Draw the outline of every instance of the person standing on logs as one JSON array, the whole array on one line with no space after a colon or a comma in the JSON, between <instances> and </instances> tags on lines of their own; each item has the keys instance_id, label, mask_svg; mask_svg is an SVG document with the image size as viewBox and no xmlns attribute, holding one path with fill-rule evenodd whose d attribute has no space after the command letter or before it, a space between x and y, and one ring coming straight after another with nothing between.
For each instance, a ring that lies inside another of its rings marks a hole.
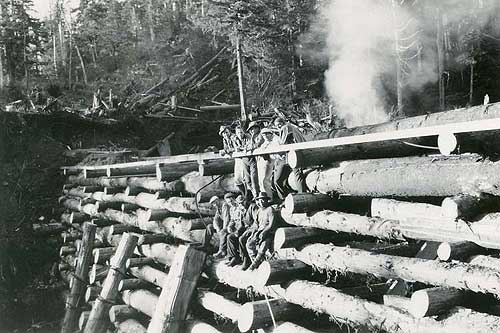
<instances>
[{"instance_id":1,"label":"person standing on logs","mask_svg":"<svg viewBox=\"0 0 500 333\"><path fill-rule=\"evenodd\" d=\"M244 165L245 175L245 179L250 180L247 184L247 189L251 189L251 194L254 199L260 191L259 186L257 163L255 156L249 156L242 159ZM254 121L249 124L247 131L249 136L245 146L245 152L251 152L255 149L260 147L263 143L263 139L260 133L260 125ZM247 195L246 199L249 200L252 199Z\"/></svg>"},{"instance_id":2,"label":"person standing on logs","mask_svg":"<svg viewBox=\"0 0 500 333\"><path fill-rule=\"evenodd\" d=\"M234 169L234 183L237 188L242 195L247 199L251 194L249 185L251 181L249 177L250 173L246 171L246 165L243 158L235 158ZM246 147L249 137L245 133L242 128L240 124L238 124L235 129L235 134L232 138L232 146L235 152L240 152L245 151Z\"/></svg>"},{"instance_id":3,"label":"person standing on logs","mask_svg":"<svg viewBox=\"0 0 500 333\"><path fill-rule=\"evenodd\" d=\"M266 192L273 202L275 195L273 190L272 181L272 176L274 165L274 158L268 154L266 155L260 155L256 157L257 163L258 177L260 190ZM273 130L269 128L265 128L261 130L261 135L263 139L263 144L259 147L264 149L279 144L277 138L274 134Z\"/></svg>"},{"instance_id":4,"label":"person standing on logs","mask_svg":"<svg viewBox=\"0 0 500 333\"><path fill-rule=\"evenodd\" d=\"M242 263L240 256L238 242L239 237L244 233L246 226L243 221L246 211L245 202L246 204L246 200L240 194L235 201L235 205L230 209L231 215L231 221L228 226L227 245L227 260L228 266L233 266L238 265Z\"/></svg>"},{"instance_id":5,"label":"person standing on logs","mask_svg":"<svg viewBox=\"0 0 500 333\"><path fill-rule=\"evenodd\" d=\"M294 179L299 193L305 192L305 179L301 168L295 168L292 170L286 161L286 157L283 155L277 155L275 161L273 172L273 189L278 195L281 200L284 200L285 198L291 191L288 185L288 177L292 171L294 174ZM302 142L307 141L298 127L286 121L282 118L275 118L274 125L278 131L278 142L282 145Z\"/></svg>"},{"instance_id":6,"label":"person standing on logs","mask_svg":"<svg viewBox=\"0 0 500 333\"><path fill-rule=\"evenodd\" d=\"M203 239L202 248L208 248L211 240L214 234L217 233L219 237L219 247L218 252L214 253L214 258L222 258L226 256L227 252L227 227L231 220L230 213L230 204L234 194L230 193L226 193L223 200L222 200L216 196L212 197L209 202L215 209L215 215L213 219L213 223L206 226L206 230Z\"/></svg>"},{"instance_id":7,"label":"person standing on logs","mask_svg":"<svg viewBox=\"0 0 500 333\"><path fill-rule=\"evenodd\" d=\"M256 203L259 208L257 214L257 231L247 240L247 247L248 253L253 261L249 268L251 270L257 269L264 260L267 250L271 250L276 229L280 226L280 216L278 212L271 204L270 199L266 192L261 192L255 199Z\"/></svg>"}]
</instances>

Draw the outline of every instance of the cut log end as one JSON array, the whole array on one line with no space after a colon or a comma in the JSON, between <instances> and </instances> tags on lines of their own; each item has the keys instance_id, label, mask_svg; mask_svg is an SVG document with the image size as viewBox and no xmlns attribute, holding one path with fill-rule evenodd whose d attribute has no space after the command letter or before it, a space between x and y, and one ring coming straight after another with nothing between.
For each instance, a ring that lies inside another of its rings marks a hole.
<instances>
[{"instance_id":1,"label":"cut log end","mask_svg":"<svg viewBox=\"0 0 500 333\"><path fill-rule=\"evenodd\" d=\"M283 228L279 228L281 229L276 230L275 234L274 243L274 249L277 250L282 249L286 241L286 236L285 231Z\"/></svg>"},{"instance_id":2,"label":"cut log end","mask_svg":"<svg viewBox=\"0 0 500 333\"><path fill-rule=\"evenodd\" d=\"M287 155L287 159L288 163L291 168L295 168L300 167L302 160L300 152L294 151L289 151Z\"/></svg>"},{"instance_id":3,"label":"cut log end","mask_svg":"<svg viewBox=\"0 0 500 333\"><path fill-rule=\"evenodd\" d=\"M460 214L458 205L457 204L453 199L454 198L445 198L442 202L441 206L442 210L442 214L446 217L454 219L458 218Z\"/></svg>"},{"instance_id":4,"label":"cut log end","mask_svg":"<svg viewBox=\"0 0 500 333\"><path fill-rule=\"evenodd\" d=\"M451 258L451 252L452 252L450 244L445 242L440 244L437 250L438 258L442 261L449 261Z\"/></svg>"},{"instance_id":5,"label":"cut log end","mask_svg":"<svg viewBox=\"0 0 500 333\"><path fill-rule=\"evenodd\" d=\"M450 155L457 147L457 140L454 134L452 133L443 133L438 136L438 146L439 150L442 155Z\"/></svg>"},{"instance_id":6,"label":"cut log end","mask_svg":"<svg viewBox=\"0 0 500 333\"><path fill-rule=\"evenodd\" d=\"M243 304L240 308L240 313L238 317L238 329L242 332L247 332L251 330L254 325L254 318L255 320L254 312L254 308L252 303L245 303L247 304Z\"/></svg>"},{"instance_id":7,"label":"cut log end","mask_svg":"<svg viewBox=\"0 0 500 333\"><path fill-rule=\"evenodd\" d=\"M409 311L414 317L421 318L425 317L427 315L430 304L429 298L427 293L422 291L418 291L413 293L409 307Z\"/></svg>"}]
</instances>

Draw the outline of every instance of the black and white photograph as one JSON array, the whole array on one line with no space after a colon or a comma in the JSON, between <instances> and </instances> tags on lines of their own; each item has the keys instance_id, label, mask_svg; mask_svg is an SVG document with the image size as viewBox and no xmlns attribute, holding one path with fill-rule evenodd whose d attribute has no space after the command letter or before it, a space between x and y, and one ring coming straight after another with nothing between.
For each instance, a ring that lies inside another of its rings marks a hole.
<instances>
[{"instance_id":1,"label":"black and white photograph","mask_svg":"<svg viewBox=\"0 0 500 333\"><path fill-rule=\"evenodd\" d=\"M500 0L0 0L0 333L500 333Z\"/></svg>"}]
</instances>

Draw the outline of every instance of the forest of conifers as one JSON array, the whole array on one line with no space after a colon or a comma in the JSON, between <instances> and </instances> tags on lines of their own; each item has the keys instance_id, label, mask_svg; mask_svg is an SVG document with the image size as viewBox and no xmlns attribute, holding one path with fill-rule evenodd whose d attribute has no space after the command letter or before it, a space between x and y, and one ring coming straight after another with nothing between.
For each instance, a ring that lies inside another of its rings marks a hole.
<instances>
[{"instance_id":1,"label":"forest of conifers","mask_svg":"<svg viewBox=\"0 0 500 333\"><path fill-rule=\"evenodd\" d=\"M263 111L273 107L325 108L327 103L333 106L336 115L349 126L384 120L388 117L420 114L472 104L481 104L487 93L492 102L500 99L500 2L493 0L448 0L444 1L412 0L333 1L265 0L242 1L220 0L81 0L76 8L63 0L52 1L49 16L41 20L33 18L32 0L1 0L0 61L0 83L3 104L26 97L35 90L44 91L36 98L59 97L65 107L77 108L90 104L94 93L108 94L110 89L119 101L147 90L164 79L166 83L154 92L158 95L166 94L225 46L227 50L201 82L178 94L177 98L185 105L196 107L207 103L215 96L219 102L238 103L238 85L234 59L236 39L241 39L247 104Z\"/></svg>"}]
</instances>

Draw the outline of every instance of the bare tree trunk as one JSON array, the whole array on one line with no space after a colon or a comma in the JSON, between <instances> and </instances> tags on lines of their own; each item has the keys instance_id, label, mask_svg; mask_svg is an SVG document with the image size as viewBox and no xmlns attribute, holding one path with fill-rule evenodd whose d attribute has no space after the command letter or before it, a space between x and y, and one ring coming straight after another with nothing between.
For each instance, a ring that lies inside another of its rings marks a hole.
<instances>
[{"instance_id":1,"label":"bare tree trunk","mask_svg":"<svg viewBox=\"0 0 500 333\"><path fill-rule=\"evenodd\" d=\"M443 19L441 10L438 7L437 12L437 29L436 38L438 61L438 77L439 83L438 81L439 87L439 107L442 112L445 108L445 99L444 74L444 52L443 48L444 44L443 35Z\"/></svg>"},{"instance_id":2,"label":"bare tree trunk","mask_svg":"<svg viewBox=\"0 0 500 333\"><path fill-rule=\"evenodd\" d=\"M152 43L154 43L156 38L154 30L153 10L153 7L152 0L148 0L147 3L147 10L146 8L148 21L150 35L150 39Z\"/></svg>"},{"instance_id":3,"label":"bare tree trunk","mask_svg":"<svg viewBox=\"0 0 500 333\"><path fill-rule=\"evenodd\" d=\"M399 50L399 30L398 32L399 26L397 16L397 4L395 0L392 0L393 19L394 23L394 40L395 44L396 66L396 79L397 101L397 111L396 115L401 113L403 109L403 93L402 89L403 85L402 78L402 73L400 57Z\"/></svg>"},{"instance_id":4,"label":"bare tree trunk","mask_svg":"<svg viewBox=\"0 0 500 333\"><path fill-rule=\"evenodd\" d=\"M3 89L5 84L4 81L4 77L3 73L4 67L4 53L5 49L4 48L4 44L0 45L0 89ZM3 21L3 5L0 5L0 21ZM5 29L1 28L0 34L0 38L1 36L3 41L4 34L4 30Z\"/></svg>"},{"instance_id":5,"label":"bare tree trunk","mask_svg":"<svg viewBox=\"0 0 500 333\"><path fill-rule=\"evenodd\" d=\"M473 101L474 85L474 63L475 61L473 56L472 58L470 64L470 79L469 98L469 105L472 105ZM474 53L474 46L472 46L471 49L471 54L473 55Z\"/></svg>"},{"instance_id":6,"label":"bare tree trunk","mask_svg":"<svg viewBox=\"0 0 500 333\"><path fill-rule=\"evenodd\" d=\"M244 123L247 120L246 107L244 90L243 71L243 67L241 59L241 51L240 40L238 36L236 43L237 58L238 72L239 92L240 96L241 114L241 119Z\"/></svg>"},{"instance_id":7,"label":"bare tree trunk","mask_svg":"<svg viewBox=\"0 0 500 333\"><path fill-rule=\"evenodd\" d=\"M52 35L53 49L53 61L54 71L57 78L57 71L58 73L57 66L57 53L56 42L56 38L54 32L55 31L52 31Z\"/></svg>"},{"instance_id":8,"label":"bare tree trunk","mask_svg":"<svg viewBox=\"0 0 500 333\"><path fill-rule=\"evenodd\" d=\"M72 32L70 28L69 33L69 51L68 70L68 88L71 89L72 85Z\"/></svg>"},{"instance_id":9,"label":"bare tree trunk","mask_svg":"<svg viewBox=\"0 0 500 333\"><path fill-rule=\"evenodd\" d=\"M82 57L77 44L75 42L75 48L77 52L78 57L79 57L82 69L82 71L84 82L86 85L88 84L87 75L83 58Z\"/></svg>"}]
</instances>

